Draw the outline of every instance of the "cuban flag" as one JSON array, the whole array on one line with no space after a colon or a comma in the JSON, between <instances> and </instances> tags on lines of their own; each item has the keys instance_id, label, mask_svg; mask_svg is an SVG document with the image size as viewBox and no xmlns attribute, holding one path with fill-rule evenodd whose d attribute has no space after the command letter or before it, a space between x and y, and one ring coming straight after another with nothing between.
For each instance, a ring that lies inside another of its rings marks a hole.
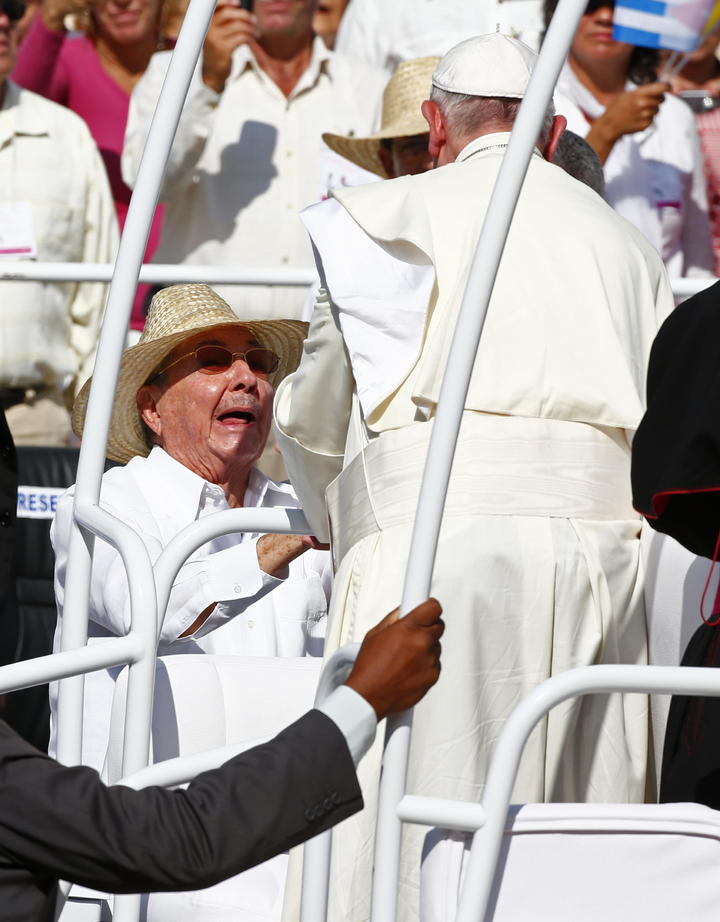
<instances>
[{"instance_id":1,"label":"cuban flag","mask_svg":"<svg viewBox=\"0 0 720 922\"><path fill-rule=\"evenodd\" d=\"M707 25L715 18L716 23L720 3L716 0L674 0L668 3L657 0L618 0L615 6L613 36L615 40L641 46L668 49L680 52L689 52L695 49L704 33Z\"/></svg>"}]
</instances>

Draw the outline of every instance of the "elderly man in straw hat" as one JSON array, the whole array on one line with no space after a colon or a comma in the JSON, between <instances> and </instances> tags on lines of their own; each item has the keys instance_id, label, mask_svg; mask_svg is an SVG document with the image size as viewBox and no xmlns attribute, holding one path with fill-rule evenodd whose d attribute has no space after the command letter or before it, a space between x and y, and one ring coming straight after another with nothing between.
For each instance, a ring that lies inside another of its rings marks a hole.
<instances>
[{"instance_id":1,"label":"elderly man in straw hat","mask_svg":"<svg viewBox=\"0 0 720 922\"><path fill-rule=\"evenodd\" d=\"M240 506L298 506L291 486L270 481L254 466L270 429L273 388L298 363L307 325L299 321L280 320L241 322L221 298L205 285L179 285L162 290L154 297L140 342L124 351L108 441L108 457L124 465L110 470L103 477L100 504L140 533L153 561L182 527L212 512ZM311 549L317 542L301 536L235 534L215 539L202 547L182 567L173 588L160 637L159 653L230 653L265 656L321 655L326 614L326 553ZM90 640L129 631L129 604L126 575L119 554L104 542L96 542L90 594ZM108 722L115 670L87 677L83 762L101 769L107 744ZM73 488L60 499L51 534L56 555L56 591L59 615L55 644L60 637ZM72 417L76 434L82 435L90 381L79 394ZM51 690L51 706L54 711L57 693Z\"/></svg>"},{"instance_id":2,"label":"elderly man in straw hat","mask_svg":"<svg viewBox=\"0 0 720 922\"><path fill-rule=\"evenodd\" d=\"M481 796L489 759L506 716L541 680L568 668L595 663L643 662L646 648L638 519L629 492L630 441L643 409L646 358L659 321L674 305L662 263L656 251L593 192L550 162L564 123L549 110L530 163L496 282L466 402L434 572L433 595L454 602L444 641L445 668L437 687L416 711L408 784L413 794L469 799ZM304 509L319 530L329 518L336 569L328 631L328 649L361 637L372 611L399 601L424 460L456 318L492 190L537 55L517 39L494 33L465 41L446 54L433 74L431 98L423 104L436 171L340 191L303 214L318 256L322 285L300 367L277 391L275 410L283 454ZM526 747L513 797L520 801L569 800L639 801L644 797L647 754L648 703L640 696L589 697L558 708L539 726ZM377 763L370 760L362 773L367 810L336 832L331 919L367 919ZM408 828L400 904L402 920L416 918L421 832Z\"/></svg>"},{"instance_id":3,"label":"elderly man in straw hat","mask_svg":"<svg viewBox=\"0 0 720 922\"><path fill-rule=\"evenodd\" d=\"M334 151L364 169L385 178L421 173L433 167L428 148L428 137L427 124L422 115L421 106L429 91L432 74L439 61L439 57L425 57L402 62L398 66L388 83L383 95L381 126L378 132L368 137L345 136L329 133L322 134L323 141Z\"/></svg>"}]
</instances>

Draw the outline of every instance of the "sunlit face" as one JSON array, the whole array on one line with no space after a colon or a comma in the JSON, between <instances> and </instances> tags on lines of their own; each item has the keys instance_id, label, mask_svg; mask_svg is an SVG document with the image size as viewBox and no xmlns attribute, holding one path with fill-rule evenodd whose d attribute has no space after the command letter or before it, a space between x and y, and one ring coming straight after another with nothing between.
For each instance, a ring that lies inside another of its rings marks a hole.
<instances>
[{"instance_id":1,"label":"sunlit face","mask_svg":"<svg viewBox=\"0 0 720 922\"><path fill-rule=\"evenodd\" d=\"M348 0L319 0L316 12L313 19L313 28L316 33L325 39L333 42L344 12L348 4Z\"/></svg>"},{"instance_id":2,"label":"sunlit face","mask_svg":"<svg viewBox=\"0 0 720 922\"><path fill-rule=\"evenodd\" d=\"M267 35L301 35L305 33L311 34L313 18L317 4L317 0L255 0L254 11L257 17L260 36Z\"/></svg>"},{"instance_id":3,"label":"sunlit face","mask_svg":"<svg viewBox=\"0 0 720 922\"><path fill-rule=\"evenodd\" d=\"M234 477L246 473L262 452L269 433L272 409L273 387L267 379L252 372L244 360L238 358L226 372L208 374L198 369L194 357L188 357L169 368L158 382L145 385L138 393L138 406L145 421L155 434L157 443L182 464L211 483L226 484ZM248 330L240 326L214 329L194 336L177 347L161 365L165 368L175 359L202 345L222 345L234 352L245 352L258 344Z\"/></svg>"},{"instance_id":4,"label":"sunlit face","mask_svg":"<svg viewBox=\"0 0 720 922\"><path fill-rule=\"evenodd\" d=\"M426 172L432 168L433 164L428 148L429 137L428 133L424 133L407 137L392 138L387 146L381 146L379 155L388 176L392 178L408 175L415 175Z\"/></svg>"},{"instance_id":5,"label":"sunlit face","mask_svg":"<svg viewBox=\"0 0 720 922\"><path fill-rule=\"evenodd\" d=\"M17 23L11 20L0 6L0 85L14 68L17 46ZM1 85L0 87L0 101L2 98Z\"/></svg>"},{"instance_id":6,"label":"sunlit face","mask_svg":"<svg viewBox=\"0 0 720 922\"><path fill-rule=\"evenodd\" d=\"M98 35L116 44L130 44L144 39L151 35L157 34L158 28L161 0L99 0L91 9Z\"/></svg>"},{"instance_id":7,"label":"sunlit face","mask_svg":"<svg viewBox=\"0 0 720 922\"><path fill-rule=\"evenodd\" d=\"M613 7L610 3L594 8L591 2L586 13L582 16L572 43L569 57L571 65L574 61L582 66L593 65L601 61L621 65L626 69L635 46L629 44L615 41L612 37L613 17Z\"/></svg>"}]
</instances>

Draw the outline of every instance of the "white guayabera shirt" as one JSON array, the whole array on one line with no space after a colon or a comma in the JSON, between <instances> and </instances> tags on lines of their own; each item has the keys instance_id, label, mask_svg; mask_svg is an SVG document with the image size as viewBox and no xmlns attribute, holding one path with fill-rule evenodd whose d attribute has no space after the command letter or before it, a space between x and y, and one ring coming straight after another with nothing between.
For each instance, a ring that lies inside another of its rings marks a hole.
<instances>
[{"instance_id":1,"label":"white guayabera shirt","mask_svg":"<svg viewBox=\"0 0 720 922\"><path fill-rule=\"evenodd\" d=\"M6 81L0 123L0 259L34 259L53 262L109 262L114 260L119 236L115 209L102 158L84 122L69 110ZM94 283L4 282L0 283L0 387L56 386L62 390L76 378L81 384L91 372L107 286Z\"/></svg>"},{"instance_id":2,"label":"white guayabera shirt","mask_svg":"<svg viewBox=\"0 0 720 922\"><path fill-rule=\"evenodd\" d=\"M216 653L249 656L289 656L322 655L330 580L329 553L310 550L289 564L289 578L281 581L259 569L256 551L258 535L234 534L217 538L201 547L182 567L175 581L160 636L158 654L193 653ZM131 526L142 537L153 563L172 538L187 525L203 516L229 509L222 488L208 483L156 446L147 458L136 457L123 467L113 468L103 476L100 505ZM96 540L90 591L89 641L125 634L130 630L129 596L124 566L117 551L105 542ZM86 680L83 753L83 762L101 770L107 744L109 717L115 680L119 667L89 675ZM55 649L59 649L73 498L73 487L59 501L51 535L56 556L55 587L58 609ZM299 506L289 484L277 484L253 468L244 504L253 507ZM201 628L189 638L180 637L212 602L218 603ZM53 685L50 692L51 712L56 713L57 687ZM50 746L54 747L55 727L53 722Z\"/></svg>"},{"instance_id":3,"label":"white guayabera shirt","mask_svg":"<svg viewBox=\"0 0 720 922\"><path fill-rule=\"evenodd\" d=\"M318 37L313 44L311 62L288 98L260 67L247 45L235 50L231 74L222 95L205 86L196 70L170 156L160 199L168 205L163 238L154 258L156 262L279 268L314 268L311 248L298 214L303 208L327 196L333 186L357 183L356 168L329 150L321 139L322 132L367 135L377 126L385 75L327 50ZM132 92L122 162L124 180L133 187L157 99L169 64L170 52L154 54L147 70ZM279 317L301 319L305 302L306 288L214 286L243 319Z\"/></svg>"}]
</instances>

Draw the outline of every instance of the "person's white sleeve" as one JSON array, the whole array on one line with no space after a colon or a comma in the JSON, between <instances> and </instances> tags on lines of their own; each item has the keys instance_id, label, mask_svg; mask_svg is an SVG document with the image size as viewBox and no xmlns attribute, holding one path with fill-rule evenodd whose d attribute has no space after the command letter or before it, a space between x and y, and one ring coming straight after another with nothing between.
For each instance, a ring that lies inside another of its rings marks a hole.
<instances>
[{"instance_id":1,"label":"person's white sleeve","mask_svg":"<svg viewBox=\"0 0 720 922\"><path fill-rule=\"evenodd\" d=\"M317 709L334 721L345 737L355 766L373 743L377 728L377 717L373 708L363 697L346 685L341 685L331 693Z\"/></svg>"},{"instance_id":2,"label":"person's white sleeve","mask_svg":"<svg viewBox=\"0 0 720 922\"><path fill-rule=\"evenodd\" d=\"M314 534L321 540L328 541L327 517L325 510L325 489L342 469L354 388L354 380L341 333L327 293L320 289L298 369L282 381L276 393L274 409L275 432L278 445L283 455L290 479Z\"/></svg>"},{"instance_id":3,"label":"person's white sleeve","mask_svg":"<svg viewBox=\"0 0 720 922\"><path fill-rule=\"evenodd\" d=\"M159 640L174 643L211 604L217 603L205 622L191 637L203 636L238 615L282 581L261 570L257 562L256 539L206 556L189 558L180 569L172 588ZM125 635L130 629L130 606L127 576L123 562L117 551L105 542L97 539L93 559L90 593L90 619L115 635ZM59 501L51 532L56 557L55 588L59 604L64 604L64 586L72 513L72 494L65 494ZM134 528L141 536L153 564L158 558L163 548L158 536L150 533L147 522L136 521L103 503L104 508Z\"/></svg>"},{"instance_id":4,"label":"person's white sleeve","mask_svg":"<svg viewBox=\"0 0 720 922\"><path fill-rule=\"evenodd\" d=\"M193 180L194 172L212 130L215 115L221 96L202 82L199 63L194 73L175 136L160 193L160 200L165 202ZM134 88L131 97L121 162L122 173L125 183L133 189L157 103L168 68L171 52L159 52L153 56L146 71Z\"/></svg>"},{"instance_id":5,"label":"person's white sleeve","mask_svg":"<svg viewBox=\"0 0 720 922\"><path fill-rule=\"evenodd\" d=\"M682 144L691 153L693 160L693 167L689 194L687 198L683 226L683 275L687 277L712 277L714 273L714 258L708 212L707 193L707 184L699 138L694 118L689 109L686 130L676 142Z\"/></svg>"},{"instance_id":6,"label":"person's white sleeve","mask_svg":"<svg viewBox=\"0 0 720 922\"><path fill-rule=\"evenodd\" d=\"M386 30L381 19L381 8L382 0L352 0L343 16L338 31L334 50L337 53L349 56L386 71L390 70L386 45Z\"/></svg>"},{"instance_id":7,"label":"person's white sleeve","mask_svg":"<svg viewBox=\"0 0 720 922\"><path fill-rule=\"evenodd\" d=\"M82 245L78 253L78 261L84 263L111 263L115 260L119 243L119 230L115 206L104 163L94 141L88 132L85 137L81 137L73 153L76 168L85 174L87 184ZM77 358L78 371L75 382L76 393L92 373L108 286L102 283L76 282L73 286L73 293L70 305L70 341Z\"/></svg>"}]
</instances>

